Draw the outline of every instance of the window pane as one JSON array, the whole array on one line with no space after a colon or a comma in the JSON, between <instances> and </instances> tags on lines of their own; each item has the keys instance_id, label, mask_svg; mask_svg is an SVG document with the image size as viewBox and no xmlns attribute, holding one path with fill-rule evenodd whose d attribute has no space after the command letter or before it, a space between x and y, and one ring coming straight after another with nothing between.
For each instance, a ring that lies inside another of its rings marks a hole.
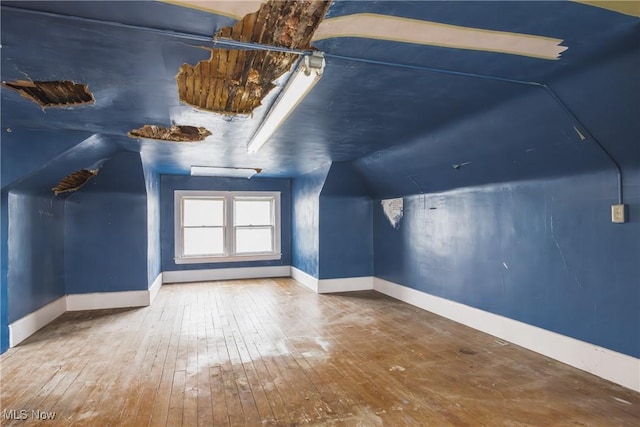
<instances>
[{"instance_id":1,"label":"window pane","mask_svg":"<svg viewBox=\"0 0 640 427\"><path fill-rule=\"evenodd\" d=\"M183 199L183 222L184 226L222 226L224 218L224 204L223 200L189 199Z\"/></svg>"},{"instance_id":2,"label":"window pane","mask_svg":"<svg viewBox=\"0 0 640 427\"><path fill-rule=\"evenodd\" d=\"M272 199L256 200L248 200L236 199L234 201L235 225L239 226L260 225L272 225L272 217L271 213Z\"/></svg>"},{"instance_id":3,"label":"window pane","mask_svg":"<svg viewBox=\"0 0 640 427\"><path fill-rule=\"evenodd\" d=\"M235 232L236 234L236 253L248 253L273 252L273 248L272 227L266 228L236 228Z\"/></svg>"},{"instance_id":4,"label":"window pane","mask_svg":"<svg viewBox=\"0 0 640 427\"><path fill-rule=\"evenodd\" d=\"M184 232L183 251L185 256L204 255L224 255L224 247L223 228L185 228Z\"/></svg>"}]
</instances>

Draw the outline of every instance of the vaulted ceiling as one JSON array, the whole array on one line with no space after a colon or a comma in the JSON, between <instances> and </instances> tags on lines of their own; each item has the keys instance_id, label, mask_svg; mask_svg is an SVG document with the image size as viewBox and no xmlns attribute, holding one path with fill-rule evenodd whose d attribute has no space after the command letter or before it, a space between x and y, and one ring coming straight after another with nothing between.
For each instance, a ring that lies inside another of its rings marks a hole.
<instances>
[{"instance_id":1,"label":"vaulted ceiling","mask_svg":"<svg viewBox=\"0 0 640 427\"><path fill-rule=\"evenodd\" d=\"M2 188L7 189L58 159L55 171L61 178L77 169L90 169L119 151L140 152L144 162L159 173L188 174L190 165L261 168L263 176L294 177L331 161L353 161L382 196L400 192L436 190L448 187L566 173L569 162L573 172L608 164L596 143L584 148L592 138L624 162L638 166L640 154L637 142L640 107L638 78L640 29L637 2L598 3L562 1L429 1L338 1L305 9L296 2L166 2L20 2L2 2L2 112ZM248 155L246 147L288 75L274 81L309 46L325 53L326 67L322 79L260 152ZM66 81L86 86L93 99L60 107L44 107L32 99L37 90L54 99L54 88L33 88L33 82ZM133 131L152 125L157 132L182 134L180 142L145 138ZM208 99L203 81L188 81L198 64L212 90ZM232 102L225 98L231 90L248 92ZM294 50L292 54L264 51L270 46ZM396 187L385 187L394 176L404 177ZM227 69L232 57L238 61L237 72ZM220 105L228 111L215 111L216 96ZM29 86L29 93L9 83ZM217 74L220 87L214 86L213 73ZM184 99L190 89L196 100ZM256 12L248 25L247 15Z\"/></svg>"}]
</instances>

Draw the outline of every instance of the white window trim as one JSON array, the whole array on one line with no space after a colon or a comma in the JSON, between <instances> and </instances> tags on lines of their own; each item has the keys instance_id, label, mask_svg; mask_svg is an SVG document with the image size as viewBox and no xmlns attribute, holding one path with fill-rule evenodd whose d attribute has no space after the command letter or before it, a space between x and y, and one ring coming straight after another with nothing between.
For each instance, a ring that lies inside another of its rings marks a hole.
<instances>
[{"instance_id":1,"label":"white window trim","mask_svg":"<svg viewBox=\"0 0 640 427\"><path fill-rule=\"evenodd\" d=\"M281 259L281 235L280 192L254 191L211 191L189 190L174 190L174 263L179 264L204 263L237 262L275 260ZM182 210L182 198L225 198L224 224L225 228L225 254L218 256L183 256ZM249 254L235 255L234 218L234 198L268 198L274 198L273 208L274 222L274 252L270 253Z\"/></svg>"}]
</instances>

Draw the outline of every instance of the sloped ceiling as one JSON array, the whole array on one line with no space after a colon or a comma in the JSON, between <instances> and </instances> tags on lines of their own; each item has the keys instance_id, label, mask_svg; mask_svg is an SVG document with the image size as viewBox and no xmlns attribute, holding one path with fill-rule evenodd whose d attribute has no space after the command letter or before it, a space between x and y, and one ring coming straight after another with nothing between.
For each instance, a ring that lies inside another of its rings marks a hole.
<instances>
[{"instance_id":1,"label":"sloped ceiling","mask_svg":"<svg viewBox=\"0 0 640 427\"><path fill-rule=\"evenodd\" d=\"M215 44L211 37L223 27L231 26L257 2L226 3L222 2L118 2L118 8L109 2L2 2L2 80L71 81L87 85L96 103L70 108L44 109L12 90L2 88L2 150L3 190L19 180L21 172L32 175L52 160L94 135L114 151L141 152L159 173L187 174L191 165L262 168L262 176L295 177L330 161L356 161L360 169L374 178L378 171L393 171L416 181L426 189L429 173L443 174L435 188L558 173L572 160L586 167L606 167L606 159L585 156L574 144L583 141L577 132L599 135L603 145L622 154L640 129L632 118L638 86L631 71L638 65L639 22L635 16L575 2L337 1L331 4L312 46L326 53L327 65L322 79L270 141L256 154L248 155L246 146L279 90L277 86L250 115L225 115L199 110L180 101L175 77L181 66L209 59ZM422 21L438 26L480 33L523 35L524 45L531 39L543 40L550 57L504 53L500 49L464 48L459 40L450 46L443 42L432 44ZM182 143L127 137L127 133L144 125L205 127L211 134L202 141ZM354 18L366 14L397 24L398 19L410 20L425 32L421 42L387 34L371 34ZM587 108L579 102L581 90L571 84L572 79L596 69L600 70L579 84L587 90L615 77L620 82L614 92L625 99ZM486 164L502 173L476 172L460 182L448 177L452 163ZM530 82L546 84L589 121L578 123L539 87ZM514 170L513 159L503 156L516 147L523 152L535 147L545 154ZM60 177L74 171L58 161ZM596 119L608 111L614 123ZM555 159L556 169L544 166L550 156ZM413 171L402 171L408 157ZM11 178L5 178L5 168L11 169Z\"/></svg>"}]
</instances>

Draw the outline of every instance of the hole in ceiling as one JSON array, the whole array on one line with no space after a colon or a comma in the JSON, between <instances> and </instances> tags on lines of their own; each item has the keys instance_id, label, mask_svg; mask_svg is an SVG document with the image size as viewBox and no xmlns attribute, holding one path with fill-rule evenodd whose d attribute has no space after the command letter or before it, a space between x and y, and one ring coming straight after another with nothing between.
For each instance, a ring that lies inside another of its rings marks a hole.
<instances>
[{"instance_id":1,"label":"hole in ceiling","mask_svg":"<svg viewBox=\"0 0 640 427\"><path fill-rule=\"evenodd\" d=\"M250 114L274 86L273 82L289 70L298 58L297 54L259 50L215 49L211 49L211 56L209 60L202 61L195 65L182 64L176 77L180 100L194 107L214 112L228 114ZM330 5L330 1L277 1L271 0L262 4L258 11L247 15L232 27L224 27L215 35L215 39L231 39L237 41L304 50L309 50L312 37Z\"/></svg>"},{"instance_id":2,"label":"hole in ceiling","mask_svg":"<svg viewBox=\"0 0 640 427\"><path fill-rule=\"evenodd\" d=\"M83 169L75 172L65 177L60 181L56 187L52 188L56 196L63 193L72 192L76 191L86 184L87 182L98 174L99 169L88 170L90 169Z\"/></svg>"},{"instance_id":3,"label":"hole in ceiling","mask_svg":"<svg viewBox=\"0 0 640 427\"><path fill-rule=\"evenodd\" d=\"M202 141L213 133L203 127L199 127L183 125L174 125L169 128L153 125L145 125L145 126L128 132L128 136L134 138L145 138L165 141L182 142L195 142Z\"/></svg>"},{"instance_id":4,"label":"hole in ceiling","mask_svg":"<svg viewBox=\"0 0 640 427\"><path fill-rule=\"evenodd\" d=\"M41 81L17 80L10 82L2 82L3 86L18 92L25 98L30 100L38 104L42 107L67 107L86 104L91 104L95 102L94 98L87 85L66 80L60 81Z\"/></svg>"}]
</instances>

